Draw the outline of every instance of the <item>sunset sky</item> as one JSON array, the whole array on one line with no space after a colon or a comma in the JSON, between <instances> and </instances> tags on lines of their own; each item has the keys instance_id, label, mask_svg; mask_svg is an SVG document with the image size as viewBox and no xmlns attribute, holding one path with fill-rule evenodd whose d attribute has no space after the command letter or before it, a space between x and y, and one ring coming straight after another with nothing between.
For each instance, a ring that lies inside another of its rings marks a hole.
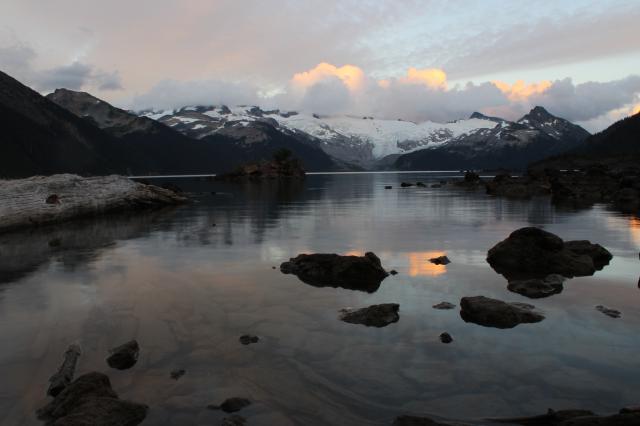
<instances>
[{"instance_id":1,"label":"sunset sky","mask_svg":"<svg viewBox=\"0 0 640 426\"><path fill-rule=\"evenodd\" d=\"M193 104L252 104L328 114L368 114L383 118L444 121L465 117L475 110L514 119L535 105L543 105L551 112L584 125L589 131L599 130L640 108L640 2L636 0L562 1L330 1L119 0L104 1L86 0L4 0L0 17L0 69L43 93L59 87L84 90L124 108L170 108Z\"/></svg>"}]
</instances>

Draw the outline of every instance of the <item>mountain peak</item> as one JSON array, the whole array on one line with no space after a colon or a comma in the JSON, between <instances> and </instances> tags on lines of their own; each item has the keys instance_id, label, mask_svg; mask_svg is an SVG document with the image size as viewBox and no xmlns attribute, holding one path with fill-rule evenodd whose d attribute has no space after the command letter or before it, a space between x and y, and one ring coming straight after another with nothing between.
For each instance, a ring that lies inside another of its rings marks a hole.
<instances>
[{"instance_id":1,"label":"mountain peak","mask_svg":"<svg viewBox=\"0 0 640 426\"><path fill-rule=\"evenodd\" d=\"M504 119L497 117L488 116L479 112L475 111L470 115L469 119L478 119L492 121L500 123L505 121Z\"/></svg>"}]
</instances>

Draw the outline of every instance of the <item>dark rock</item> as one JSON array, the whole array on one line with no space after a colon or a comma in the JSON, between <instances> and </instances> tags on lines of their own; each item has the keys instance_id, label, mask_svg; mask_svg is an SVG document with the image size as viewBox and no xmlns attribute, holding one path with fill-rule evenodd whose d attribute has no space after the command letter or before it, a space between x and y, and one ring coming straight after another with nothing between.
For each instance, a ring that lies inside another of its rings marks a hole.
<instances>
[{"instance_id":1,"label":"dark rock","mask_svg":"<svg viewBox=\"0 0 640 426\"><path fill-rule=\"evenodd\" d=\"M579 418L587 416L594 416L593 412L586 410L560 410L556 411L549 409L546 414L526 417L504 418L498 418L488 419L492 422L499 423L507 423L528 426L549 426L564 425L564 422L575 418Z\"/></svg>"},{"instance_id":2,"label":"dark rock","mask_svg":"<svg viewBox=\"0 0 640 426\"><path fill-rule=\"evenodd\" d=\"M535 278L523 280L516 280L510 281L507 288L511 291L522 295L529 298L542 298L557 294L562 292L563 288L564 277L558 274L551 274L544 278Z\"/></svg>"},{"instance_id":3,"label":"dark rock","mask_svg":"<svg viewBox=\"0 0 640 426\"><path fill-rule=\"evenodd\" d=\"M175 380L177 380L183 376L185 373L186 375L186 370L182 369L177 369L170 372L170 377Z\"/></svg>"},{"instance_id":4,"label":"dark rock","mask_svg":"<svg viewBox=\"0 0 640 426\"><path fill-rule=\"evenodd\" d=\"M634 188L623 188L616 192L613 196L613 202L615 207L619 210L626 213L634 213L640 211L640 192Z\"/></svg>"},{"instance_id":5,"label":"dark rock","mask_svg":"<svg viewBox=\"0 0 640 426\"><path fill-rule=\"evenodd\" d=\"M231 415L231 416L223 418L221 424L221 426L242 426L246 424L246 420L244 417L237 415Z\"/></svg>"},{"instance_id":6,"label":"dark rock","mask_svg":"<svg viewBox=\"0 0 640 426\"><path fill-rule=\"evenodd\" d=\"M56 194L51 194L53 195L49 195L46 199L46 203L49 204L58 204L60 203L60 199L58 195Z\"/></svg>"},{"instance_id":7,"label":"dark rock","mask_svg":"<svg viewBox=\"0 0 640 426\"><path fill-rule=\"evenodd\" d=\"M396 275L399 273L395 270L390 270L389 273L391 275Z\"/></svg>"},{"instance_id":8,"label":"dark rock","mask_svg":"<svg viewBox=\"0 0 640 426\"><path fill-rule=\"evenodd\" d=\"M387 189L392 189L392 186L390 185L388 185L383 188Z\"/></svg>"},{"instance_id":9,"label":"dark rock","mask_svg":"<svg viewBox=\"0 0 640 426\"><path fill-rule=\"evenodd\" d=\"M227 413L237 412L246 407L252 404L248 399L236 397L231 397L233 398L226 399L222 404L218 405L209 405L208 408L211 409L221 410Z\"/></svg>"},{"instance_id":10,"label":"dark rock","mask_svg":"<svg viewBox=\"0 0 640 426\"><path fill-rule=\"evenodd\" d=\"M456 305L449 302L444 301L432 306L435 309L444 310L448 310L453 309L457 306Z\"/></svg>"},{"instance_id":11,"label":"dark rock","mask_svg":"<svg viewBox=\"0 0 640 426\"><path fill-rule=\"evenodd\" d=\"M606 307L602 305L596 305L596 310L612 318L620 318L621 316L621 312L617 310Z\"/></svg>"},{"instance_id":12,"label":"dark rock","mask_svg":"<svg viewBox=\"0 0 640 426\"><path fill-rule=\"evenodd\" d=\"M481 180L480 176L476 173L471 171L466 171L464 177L464 181L469 182L476 182Z\"/></svg>"},{"instance_id":13,"label":"dark rock","mask_svg":"<svg viewBox=\"0 0 640 426\"><path fill-rule=\"evenodd\" d=\"M281 264L280 269L283 273L296 275L299 279L308 284L319 287L338 287L373 292L379 288L380 284L389 274L382 268L379 258L373 253L368 252L363 256L343 256L335 254L301 254Z\"/></svg>"},{"instance_id":14,"label":"dark rock","mask_svg":"<svg viewBox=\"0 0 640 426\"><path fill-rule=\"evenodd\" d=\"M173 183L169 182L166 182L161 185L162 188L167 189L176 193L183 193L184 191L177 185Z\"/></svg>"},{"instance_id":15,"label":"dark rock","mask_svg":"<svg viewBox=\"0 0 640 426\"><path fill-rule=\"evenodd\" d=\"M130 368L136 364L139 354L139 346L136 340L133 340L110 350L111 355L107 358L107 362L110 367L121 370Z\"/></svg>"},{"instance_id":16,"label":"dark rock","mask_svg":"<svg viewBox=\"0 0 640 426\"><path fill-rule=\"evenodd\" d=\"M433 184L432 183L431 188L440 188L443 186L440 184Z\"/></svg>"},{"instance_id":17,"label":"dark rock","mask_svg":"<svg viewBox=\"0 0 640 426\"><path fill-rule=\"evenodd\" d=\"M450 426L446 424L434 421L434 420L425 417L421 417L404 415L396 418L391 426Z\"/></svg>"},{"instance_id":18,"label":"dark rock","mask_svg":"<svg viewBox=\"0 0 640 426\"><path fill-rule=\"evenodd\" d=\"M244 345L248 345L253 343L257 343L259 341L259 337L251 335L241 335L239 339L240 343Z\"/></svg>"},{"instance_id":19,"label":"dark rock","mask_svg":"<svg viewBox=\"0 0 640 426\"><path fill-rule=\"evenodd\" d=\"M555 235L535 227L527 227L512 232L508 238L497 244L489 250L487 260L496 272L503 274L508 280L541 277L556 273L568 277L593 275L596 270L601 270L613 256L599 244L593 244L587 241L570 241L565 243L562 239Z\"/></svg>"},{"instance_id":20,"label":"dark rock","mask_svg":"<svg viewBox=\"0 0 640 426\"><path fill-rule=\"evenodd\" d=\"M301 162L297 159L292 157L290 151L285 149L274 152L274 160L255 163L251 163L240 166L233 172L217 175L214 180L221 181L241 181L282 178L305 179L306 173Z\"/></svg>"},{"instance_id":21,"label":"dark rock","mask_svg":"<svg viewBox=\"0 0 640 426\"><path fill-rule=\"evenodd\" d=\"M342 309L339 319L347 323L360 324L376 327L384 327L399 320L399 304L393 303L389 303L385 304L380 304L358 309Z\"/></svg>"},{"instance_id":22,"label":"dark rock","mask_svg":"<svg viewBox=\"0 0 640 426\"><path fill-rule=\"evenodd\" d=\"M534 323L542 321L544 317L540 312L534 311L535 307L531 305L522 303L509 303L495 299L488 298L483 296L477 296L473 297L463 297L460 302L461 309L460 314L462 318L465 322L472 322L483 326L499 328L512 328L522 323Z\"/></svg>"},{"instance_id":23,"label":"dark rock","mask_svg":"<svg viewBox=\"0 0 640 426\"><path fill-rule=\"evenodd\" d=\"M416 186L421 187L426 187L427 185L422 182L418 182L417 181Z\"/></svg>"},{"instance_id":24,"label":"dark rock","mask_svg":"<svg viewBox=\"0 0 640 426\"><path fill-rule=\"evenodd\" d=\"M406 182L402 182L401 185L401 187L405 188L406 187L411 187L415 185L412 183Z\"/></svg>"},{"instance_id":25,"label":"dark rock","mask_svg":"<svg viewBox=\"0 0 640 426\"><path fill-rule=\"evenodd\" d=\"M440 338L441 342L447 344L452 342L453 340L453 339L449 333L445 332L440 334Z\"/></svg>"},{"instance_id":26,"label":"dark rock","mask_svg":"<svg viewBox=\"0 0 640 426\"><path fill-rule=\"evenodd\" d=\"M118 399L117 395L112 389L108 377L102 373L92 372L79 377L61 392L48 404L36 412L39 418L46 421L48 425L63 426L134 426L140 424L145 418L149 407L145 405Z\"/></svg>"},{"instance_id":27,"label":"dark rock","mask_svg":"<svg viewBox=\"0 0 640 426\"><path fill-rule=\"evenodd\" d=\"M437 257L429 259L430 262L437 265L446 265L450 263L452 263L451 262L447 256L441 256Z\"/></svg>"},{"instance_id":28,"label":"dark rock","mask_svg":"<svg viewBox=\"0 0 640 426\"><path fill-rule=\"evenodd\" d=\"M640 413L640 406L627 406L620 409L619 414L639 413Z\"/></svg>"}]
</instances>

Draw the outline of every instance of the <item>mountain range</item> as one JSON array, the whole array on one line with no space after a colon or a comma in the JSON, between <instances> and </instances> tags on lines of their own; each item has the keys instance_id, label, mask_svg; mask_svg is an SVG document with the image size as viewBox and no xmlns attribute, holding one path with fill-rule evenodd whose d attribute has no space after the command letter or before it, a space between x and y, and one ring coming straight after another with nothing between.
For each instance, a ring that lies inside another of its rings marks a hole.
<instances>
[{"instance_id":1,"label":"mountain range","mask_svg":"<svg viewBox=\"0 0 640 426\"><path fill-rule=\"evenodd\" d=\"M569 155L601 155L612 150L636 149L635 134L627 130L635 121L617 123L600 134L592 136L584 129L537 107L515 122L474 112L469 118L446 123L420 122L340 115L323 116L292 111L266 110L253 106L198 105L163 111L124 111L87 93L60 89L44 97L0 71L0 110L3 138L0 148L0 177L15 177L66 172L89 174L121 173L131 175L172 174L205 174L229 171L245 162L268 159L280 148L290 149L308 171L365 170L393 169L404 170L480 169L495 168L522 169L532 162Z\"/></svg>"}]
</instances>

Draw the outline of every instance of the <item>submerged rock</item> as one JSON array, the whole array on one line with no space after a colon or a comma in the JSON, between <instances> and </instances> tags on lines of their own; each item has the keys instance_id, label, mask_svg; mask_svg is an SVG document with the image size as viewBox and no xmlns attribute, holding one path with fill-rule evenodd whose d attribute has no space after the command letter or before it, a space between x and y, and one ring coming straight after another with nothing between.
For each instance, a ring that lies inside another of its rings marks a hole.
<instances>
[{"instance_id":1,"label":"submerged rock","mask_svg":"<svg viewBox=\"0 0 640 426\"><path fill-rule=\"evenodd\" d=\"M524 280L516 280L510 281L507 288L511 291L522 295L529 298L542 298L551 296L562 292L565 279L562 275L556 274L551 274L543 278L535 278Z\"/></svg>"},{"instance_id":2,"label":"submerged rock","mask_svg":"<svg viewBox=\"0 0 640 426\"><path fill-rule=\"evenodd\" d=\"M113 391L108 377L102 373L92 372L79 377L55 397L49 404L37 411L37 415L49 425L62 426L134 426L140 424L145 419L148 409L146 405L118 399L117 394Z\"/></svg>"},{"instance_id":3,"label":"submerged rock","mask_svg":"<svg viewBox=\"0 0 640 426\"><path fill-rule=\"evenodd\" d=\"M604 305L596 305L596 310L612 318L620 318L621 316L621 312L617 310L603 306Z\"/></svg>"},{"instance_id":4,"label":"submerged rock","mask_svg":"<svg viewBox=\"0 0 640 426\"><path fill-rule=\"evenodd\" d=\"M488 298L483 296L476 296L474 297L463 297L460 302L461 309L460 314L464 321L478 324L487 327L504 328L512 328L523 323L534 323L542 321L545 317L540 313L536 311L533 305L521 303L509 303L495 299Z\"/></svg>"},{"instance_id":5,"label":"submerged rock","mask_svg":"<svg viewBox=\"0 0 640 426\"><path fill-rule=\"evenodd\" d=\"M388 303L386 304L380 304L358 309L344 309L340 311L340 320L348 323L359 324L376 327L384 327L399 320L399 304L393 303Z\"/></svg>"},{"instance_id":6,"label":"submerged rock","mask_svg":"<svg viewBox=\"0 0 640 426\"><path fill-rule=\"evenodd\" d=\"M402 182L400 186L403 188L415 186L414 185L413 183L406 182Z\"/></svg>"},{"instance_id":7,"label":"submerged rock","mask_svg":"<svg viewBox=\"0 0 640 426\"><path fill-rule=\"evenodd\" d=\"M221 424L221 426L241 426L245 425L247 421L244 417L237 415L231 415L231 416L223 418Z\"/></svg>"},{"instance_id":8,"label":"submerged rock","mask_svg":"<svg viewBox=\"0 0 640 426\"><path fill-rule=\"evenodd\" d=\"M489 250L487 260L496 272L503 274L509 279L516 279L540 277L545 277L550 274L558 274L568 277L592 275L610 262L612 256L606 249L597 244L593 244L588 241L571 241L565 242L556 235L535 227L528 227L519 229L511 233L508 238L497 244Z\"/></svg>"},{"instance_id":9,"label":"submerged rock","mask_svg":"<svg viewBox=\"0 0 640 426\"><path fill-rule=\"evenodd\" d=\"M248 345L253 343L257 343L259 341L259 337L251 335L241 335L239 339L240 343L244 345Z\"/></svg>"},{"instance_id":10,"label":"submerged rock","mask_svg":"<svg viewBox=\"0 0 640 426\"><path fill-rule=\"evenodd\" d=\"M396 418L392 424L392 426L450 426L446 424L438 422L426 417L411 416L407 415L403 415Z\"/></svg>"},{"instance_id":11,"label":"submerged rock","mask_svg":"<svg viewBox=\"0 0 640 426\"><path fill-rule=\"evenodd\" d=\"M444 310L448 310L453 309L457 306L456 305L449 302L444 301L432 306L435 309Z\"/></svg>"},{"instance_id":12,"label":"submerged rock","mask_svg":"<svg viewBox=\"0 0 640 426\"><path fill-rule=\"evenodd\" d=\"M121 370L130 368L136 364L139 354L139 346L136 340L131 340L131 341L110 350L111 355L107 358L107 362L110 367Z\"/></svg>"},{"instance_id":13,"label":"submerged rock","mask_svg":"<svg viewBox=\"0 0 640 426\"><path fill-rule=\"evenodd\" d=\"M446 265L450 263L452 263L451 262L447 256L438 256L440 257L431 258L428 260L432 263L438 265Z\"/></svg>"},{"instance_id":14,"label":"submerged rock","mask_svg":"<svg viewBox=\"0 0 640 426\"><path fill-rule=\"evenodd\" d=\"M338 287L373 292L379 288L380 284L389 274L382 268L380 260L374 253L368 252L363 256L343 256L336 254L301 254L281 264L280 269L283 273L296 275L299 279L308 284L319 287Z\"/></svg>"},{"instance_id":15,"label":"submerged rock","mask_svg":"<svg viewBox=\"0 0 640 426\"><path fill-rule=\"evenodd\" d=\"M252 404L247 398L233 397L225 400L222 404L218 405L210 405L206 408L218 410L221 410L227 413L237 412L246 407Z\"/></svg>"}]
</instances>

